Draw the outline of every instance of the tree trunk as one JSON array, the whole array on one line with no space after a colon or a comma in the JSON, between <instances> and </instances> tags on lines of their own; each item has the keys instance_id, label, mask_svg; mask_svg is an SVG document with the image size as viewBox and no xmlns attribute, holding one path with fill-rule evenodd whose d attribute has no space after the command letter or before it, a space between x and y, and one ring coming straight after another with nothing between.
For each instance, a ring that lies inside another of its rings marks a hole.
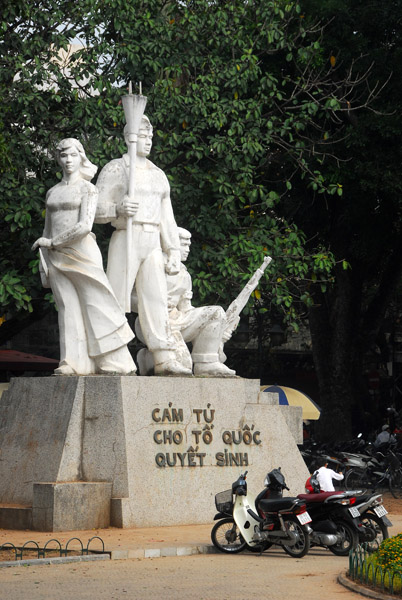
<instances>
[{"instance_id":1,"label":"tree trunk","mask_svg":"<svg viewBox=\"0 0 402 600\"><path fill-rule=\"evenodd\" d=\"M360 310L360 286L353 280L349 271L345 271L339 268L337 275L335 288L331 292L321 296L320 301L310 309L309 317L313 351L313 355L319 388L322 412L317 427L319 437L324 441L348 439L352 438L352 411L359 393L356 387L356 373L360 371L358 323Z\"/></svg>"}]
</instances>

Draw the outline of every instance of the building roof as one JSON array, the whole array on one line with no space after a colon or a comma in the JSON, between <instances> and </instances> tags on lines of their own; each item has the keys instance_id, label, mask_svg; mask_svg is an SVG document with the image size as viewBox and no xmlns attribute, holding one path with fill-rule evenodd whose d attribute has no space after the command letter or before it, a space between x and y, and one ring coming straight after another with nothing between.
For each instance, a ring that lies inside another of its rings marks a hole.
<instances>
[{"instance_id":1,"label":"building roof","mask_svg":"<svg viewBox=\"0 0 402 600\"><path fill-rule=\"evenodd\" d=\"M59 361L54 359L13 350L0 350L0 371L53 371L58 365Z\"/></svg>"}]
</instances>

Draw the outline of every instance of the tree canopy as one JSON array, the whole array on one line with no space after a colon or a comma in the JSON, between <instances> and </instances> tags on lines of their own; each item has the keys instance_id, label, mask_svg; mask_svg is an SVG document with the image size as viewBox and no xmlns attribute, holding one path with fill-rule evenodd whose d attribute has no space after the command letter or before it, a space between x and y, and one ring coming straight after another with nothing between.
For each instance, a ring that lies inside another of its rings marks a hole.
<instances>
[{"instance_id":1,"label":"tree canopy","mask_svg":"<svg viewBox=\"0 0 402 600\"><path fill-rule=\"evenodd\" d=\"M284 321L297 327L297 315L309 313L322 393L331 420L336 402L335 393L325 399L325 391L339 381L336 394L345 389L349 408L353 401L359 353L378 331L400 277L400 162L401 0L386 3L338 0L164 0L75 0L4 0L0 26L0 183L1 244L0 299L8 320L0 329L3 342L27 311L39 312L49 298L39 285L38 261L29 248L42 231L45 192L59 176L51 154L56 143L63 137L79 137L92 161L100 167L124 151L122 97L131 81L148 96L147 112L154 126L154 146L151 159L168 174L177 223L192 230L193 242L189 263L198 302L214 301L226 306L267 253L274 258L253 298L255 311L280 314ZM97 228L99 243L107 243L108 230Z\"/></svg>"},{"instance_id":2,"label":"tree canopy","mask_svg":"<svg viewBox=\"0 0 402 600\"><path fill-rule=\"evenodd\" d=\"M335 146L339 162L333 162L328 167L343 187L343 197L338 199L300 195L302 202L288 206L298 225L308 237L317 234L322 245L332 249L337 265L334 270L335 282L323 295L317 288L313 293L314 302L309 314L317 374L320 384L320 400L325 408L320 420L323 430L337 436L351 434L351 413L355 413L354 425L358 429L375 427L382 414L370 394L364 374L371 362L382 366L387 374L386 363L392 363L392 351L385 341L384 319L389 316L396 325L398 310L393 310L401 281L401 207L402 176L401 169L401 45L402 3L398 1L387 3L358 1L354 3L306 0L303 5L306 12L320 18L326 25L321 43L325 53L330 53L336 62L338 75L342 78L357 57L363 74L369 70L369 77L362 80L355 89L356 96L366 93L368 88L378 91L368 109L361 109L352 99L345 115L344 140ZM345 259L350 267L346 270L339 269L339 259ZM394 399L389 392L387 403Z\"/></svg>"},{"instance_id":3,"label":"tree canopy","mask_svg":"<svg viewBox=\"0 0 402 600\"><path fill-rule=\"evenodd\" d=\"M37 276L37 260L29 250L42 225L45 190L60 176L52 161L52 148L61 137L79 136L92 160L100 166L122 151L123 112L119 102L130 81L142 83L155 131L153 159L169 176L177 221L193 231L193 248L190 263L200 301L212 295L224 304L229 292L237 289L268 252L274 259L269 283L273 302L285 308L286 318L294 320L294 295L307 299L304 281L326 279L333 261L330 252L318 243L307 252L304 233L277 211L280 200L291 192L295 180L307 189L339 195L343 192L335 179L326 179L321 165L325 152L325 135L341 106L341 82L345 90L353 83L346 77L340 82L332 79L330 61L321 53L319 26L307 24L298 2L191 1L181 2L154 0L128 2L42 0L35 2L9 0L3 8L0 39L1 63L0 163L3 173L1 184L2 250L0 296L4 309L12 314L21 309L31 310L30 298L42 297ZM78 44L71 53L70 42Z\"/></svg>"}]
</instances>

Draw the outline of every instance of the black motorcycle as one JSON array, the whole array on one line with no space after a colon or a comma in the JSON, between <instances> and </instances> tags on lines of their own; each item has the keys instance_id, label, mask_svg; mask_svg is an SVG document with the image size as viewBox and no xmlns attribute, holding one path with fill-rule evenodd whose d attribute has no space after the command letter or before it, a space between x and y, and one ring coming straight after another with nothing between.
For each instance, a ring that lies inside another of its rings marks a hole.
<instances>
[{"instance_id":1,"label":"black motorcycle","mask_svg":"<svg viewBox=\"0 0 402 600\"><path fill-rule=\"evenodd\" d=\"M364 528L361 524L360 519L360 513L354 506L357 498L349 492L336 491L338 492L324 492L303 494L299 494L298 498L305 502L308 511L312 519L310 526L313 531L311 535L311 546L319 546L327 548L334 554L340 556L345 556L349 554L350 550L356 547L360 541L360 537L364 537Z\"/></svg>"},{"instance_id":2,"label":"black motorcycle","mask_svg":"<svg viewBox=\"0 0 402 600\"><path fill-rule=\"evenodd\" d=\"M382 503L382 496L378 494L370 494L362 496L360 490L321 492L315 474L308 479L309 487L314 491L297 496L305 502L312 520L310 525L313 531L311 538L311 545L322 546L327 548L336 555L347 555L352 548L356 547L358 543L366 543L368 548L377 549L382 540L388 537L388 526L392 525L386 516L387 512Z\"/></svg>"},{"instance_id":3,"label":"black motorcycle","mask_svg":"<svg viewBox=\"0 0 402 600\"><path fill-rule=\"evenodd\" d=\"M377 550L382 541L389 537L388 528L393 525L387 516L388 512L383 505L383 499L381 494L371 494L360 495L356 497L355 508L359 511L360 517L360 523L359 527L361 531L359 538L359 543L366 543L367 549Z\"/></svg>"}]
</instances>

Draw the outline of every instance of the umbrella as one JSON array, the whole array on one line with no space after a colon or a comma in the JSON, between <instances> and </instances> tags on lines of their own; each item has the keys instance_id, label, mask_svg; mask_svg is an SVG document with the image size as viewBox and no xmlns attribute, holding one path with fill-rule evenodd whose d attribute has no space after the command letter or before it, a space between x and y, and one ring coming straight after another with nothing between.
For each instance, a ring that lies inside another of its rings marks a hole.
<instances>
[{"instance_id":1,"label":"umbrella","mask_svg":"<svg viewBox=\"0 0 402 600\"><path fill-rule=\"evenodd\" d=\"M321 409L312 399L303 392L288 387L273 385L261 386L261 391L266 392L274 392L279 394L279 405L302 406L302 412L303 420L319 420Z\"/></svg>"}]
</instances>

